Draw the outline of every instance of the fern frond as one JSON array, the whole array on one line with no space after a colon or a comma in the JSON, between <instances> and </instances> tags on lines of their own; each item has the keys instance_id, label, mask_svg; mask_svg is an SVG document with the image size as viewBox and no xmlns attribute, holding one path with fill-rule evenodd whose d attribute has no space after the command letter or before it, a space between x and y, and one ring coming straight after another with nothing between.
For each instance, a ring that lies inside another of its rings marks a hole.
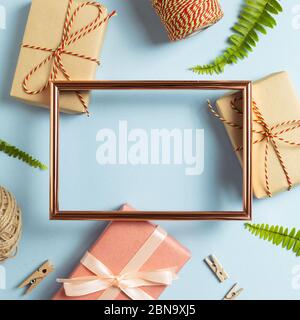
<instances>
[{"instance_id":1,"label":"fern frond","mask_svg":"<svg viewBox=\"0 0 300 320\"><path fill-rule=\"evenodd\" d=\"M223 72L226 65L236 63L240 60L246 58L256 45L259 40L259 33L266 34L267 32L267 28L274 28L276 25L276 21L273 16L282 12L282 8L278 0L246 0L245 5L241 12L237 22L232 28L234 33L228 38L229 47L218 57L211 63L206 65L199 65L191 68L192 71L199 74L218 74Z\"/></svg>"},{"instance_id":2,"label":"fern frond","mask_svg":"<svg viewBox=\"0 0 300 320\"><path fill-rule=\"evenodd\" d=\"M277 246L281 245L282 247L288 250L292 250L296 255L296 256L300 256L300 229L296 234L296 230L294 227L289 233L288 229L281 226L270 226L267 224L255 224L245 223L245 227L248 231L254 235L259 237L264 240L266 240Z\"/></svg>"},{"instance_id":3,"label":"fern frond","mask_svg":"<svg viewBox=\"0 0 300 320\"><path fill-rule=\"evenodd\" d=\"M38 168L42 170L46 170L47 166L43 164L38 160L32 157L32 156L25 152L12 145L11 145L4 141L0 139L0 151L1 151L8 155L8 156L16 158L22 161L35 168Z\"/></svg>"}]
</instances>

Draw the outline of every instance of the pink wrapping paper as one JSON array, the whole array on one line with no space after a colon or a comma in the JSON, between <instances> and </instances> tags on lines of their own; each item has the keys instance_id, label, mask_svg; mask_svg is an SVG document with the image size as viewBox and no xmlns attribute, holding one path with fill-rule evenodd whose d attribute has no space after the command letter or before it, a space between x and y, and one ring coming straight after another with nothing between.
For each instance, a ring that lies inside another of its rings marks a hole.
<instances>
[{"instance_id":1,"label":"pink wrapping paper","mask_svg":"<svg viewBox=\"0 0 300 320\"><path fill-rule=\"evenodd\" d=\"M99 238L88 251L104 264L115 274L119 274L125 266L153 232L157 226L148 222L112 222L106 228ZM169 235L166 238L154 253L143 266L139 271L148 271L173 267L176 267L176 272L178 272L190 258L190 252ZM79 297L66 297L63 287L54 295L53 300L96 300L102 295L103 291ZM149 287L140 287L147 293L156 300L166 288L163 284ZM79 264L71 274L69 278L95 275L79 263ZM129 300L129 297L120 292L115 300ZM134 210L126 205L120 210Z\"/></svg>"}]
</instances>

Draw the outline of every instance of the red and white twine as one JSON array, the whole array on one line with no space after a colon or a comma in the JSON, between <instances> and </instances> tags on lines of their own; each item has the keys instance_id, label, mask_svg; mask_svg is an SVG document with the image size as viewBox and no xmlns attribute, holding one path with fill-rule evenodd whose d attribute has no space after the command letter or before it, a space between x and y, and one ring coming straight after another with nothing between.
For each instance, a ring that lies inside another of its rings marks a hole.
<instances>
[{"instance_id":1,"label":"red and white twine","mask_svg":"<svg viewBox=\"0 0 300 320\"><path fill-rule=\"evenodd\" d=\"M99 28L116 13L114 11L102 19L103 9L99 3L95 2L84 2L79 4L72 13L73 0L69 0L67 10L66 17L63 28L62 37L58 47L54 49L35 45L22 44L22 47L37 50L45 51L50 53L47 57L32 69L30 71L25 77L22 85L24 90L27 94L34 95L40 94L49 87L51 81L57 80L59 70L67 81L72 79L69 73L66 69L62 60L62 56L63 54L72 56L90 61L99 65L100 61L96 58L75 52L67 50L68 46L75 43L93 31ZM72 32L73 25L81 10L90 6L95 7L98 12L96 18L87 25L76 31ZM51 62L53 62L49 78L39 89L30 89L29 83L33 75L41 68ZM76 91L76 94L83 106L86 113L88 113L87 104L80 92Z\"/></svg>"},{"instance_id":2,"label":"red and white twine","mask_svg":"<svg viewBox=\"0 0 300 320\"><path fill-rule=\"evenodd\" d=\"M156 12L165 26L171 41L183 39L197 32L214 24L223 17L223 12L218 1L219 0L152 0L152 4Z\"/></svg>"}]
</instances>

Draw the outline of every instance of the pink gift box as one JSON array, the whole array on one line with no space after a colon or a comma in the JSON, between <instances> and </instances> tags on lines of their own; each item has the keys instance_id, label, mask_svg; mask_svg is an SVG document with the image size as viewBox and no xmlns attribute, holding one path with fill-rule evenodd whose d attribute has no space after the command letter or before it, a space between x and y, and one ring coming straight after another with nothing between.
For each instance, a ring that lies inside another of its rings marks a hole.
<instances>
[{"instance_id":1,"label":"pink gift box","mask_svg":"<svg viewBox=\"0 0 300 320\"><path fill-rule=\"evenodd\" d=\"M119 274L128 263L154 232L157 226L149 222L111 222L98 239L92 246L89 251L94 257L100 261L115 274ZM168 234L150 257L142 266L138 271L151 271L169 268L175 268L176 273L182 268L189 259L191 255L189 251ZM76 297L67 297L63 287L54 295L53 300L96 300L102 295L104 291L100 291L93 293ZM144 286L140 288L154 299L158 298L166 288L166 285L155 285L153 286ZM76 278L80 277L93 276L93 273L80 263L71 274L68 278ZM116 300L131 300L126 294L120 291L116 296ZM133 210L130 206L124 205L121 210Z\"/></svg>"}]
</instances>

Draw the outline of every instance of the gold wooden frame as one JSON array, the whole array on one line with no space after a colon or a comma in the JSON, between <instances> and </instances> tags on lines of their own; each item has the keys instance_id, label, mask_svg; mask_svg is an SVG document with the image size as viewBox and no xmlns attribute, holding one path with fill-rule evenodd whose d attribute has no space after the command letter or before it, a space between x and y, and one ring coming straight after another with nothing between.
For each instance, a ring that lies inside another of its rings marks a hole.
<instances>
[{"instance_id":1,"label":"gold wooden frame","mask_svg":"<svg viewBox=\"0 0 300 320\"><path fill-rule=\"evenodd\" d=\"M252 86L250 81L55 81L51 86L50 143L50 219L55 220L159 220L250 220L252 212L252 116L251 108L252 94ZM243 121L243 211L154 211L136 211L132 212L108 211L59 211L58 194L58 186L59 176L58 172L59 164L59 158L58 154L59 148L59 91L66 91L108 90L223 90L221 89L236 90L242 91L244 108Z\"/></svg>"}]
</instances>

